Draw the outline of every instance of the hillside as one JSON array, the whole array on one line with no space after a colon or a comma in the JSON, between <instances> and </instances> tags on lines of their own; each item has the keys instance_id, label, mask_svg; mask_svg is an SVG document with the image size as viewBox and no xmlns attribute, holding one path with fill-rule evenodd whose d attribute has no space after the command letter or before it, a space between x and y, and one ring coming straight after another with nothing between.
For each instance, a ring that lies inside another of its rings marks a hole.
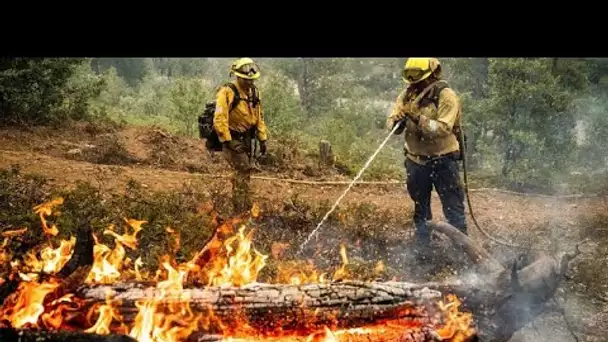
<instances>
[{"instance_id":1,"label":"hillside","mask_svg":"<svg viewBox=\"0 0 608 342\"><path fill-rule=\"evenodd\" d=\"M23 131L7 129L0 130L0 168L18 167L23 173L32 173L44 176L51 188L74 189L79 182L89 182L103 193L123 194L129 182L135 181L147 192L192 190L229 195L229 173L221 155L208 154L200 140L174 136L154 127L121 127L101 128L87 123L62 129L40 128ZM558 240L560 248L572 248L574 243L606 227L596 226L598 217L603 217L608 208L606 197L554 197L517 194L489 189L473 189L470 195L479 224L492 234L521 243L536 241L538 247ZM315 160L296 154L291 161L292 168L265 168L256 176L276 178L274 180L254 179L255 201L268 213L285 213L286 203L302 203L320 208L334 202L346 188L346 184L311 184L291 183L290 179L317 181L349 181L347 177L334 170L315 169ZM382 221L385 227L370 235L357 233L359 240L347 239L356 244L365 243L380 244L371 250L388 245L390 249L381 254L399 253L413 232L410 227L412 203L401 184L371 184L355 186L345 198L340 208L372 206L372 216L357 215L357 223L348 223L349 229L367 229ZM494 249L510 255L515 251L490 243L474 226L468 216L470 234ZM339 224L333 222L322 229L320 234L344 241ZM597 241L584 246L587 258L597 257L603 248ZM369 259L370 248L359 249L354 245L349 245L350 254ZM438 196L433 192L432 207L436 219L443 219ZM258 239L264 238L290 240L284 233L263 234ZM398 256L391 259L394 267L407 260ZM301 227L309 232L316 222L308 215L309 228ZM387 216L380 219L373 216L373 212ZM311 171L321 176L315 177L307 176ZM304 231L297 235L302 242ZM269 153L275 152L271 143ZM272 241L263 241L262 245L267 245ZM316 212L318 218L323 212Z\"/></svg>"}]
</instances>

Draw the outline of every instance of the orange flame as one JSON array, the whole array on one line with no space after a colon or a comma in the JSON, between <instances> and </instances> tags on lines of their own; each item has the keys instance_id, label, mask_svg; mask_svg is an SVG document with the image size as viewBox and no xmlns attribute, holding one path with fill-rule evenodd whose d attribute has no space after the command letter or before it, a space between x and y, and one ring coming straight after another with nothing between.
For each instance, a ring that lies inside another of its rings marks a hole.
<instances>
[{"instance_id":1,"label":"orange flame","mask_svg":"<svg viewBox=\"0 0 608 342\"><path fill-rule=\"evenodd\" d=\"M45 311L43 303L47 295L53 292L59 284L48 282L39 283L33 282L24 282L20 283L17 291L7 298L0 312L0 317L6 318L14 328L34 327L38 327L38 321L40 317Z\"/></svg>"},{"instance_id":2,"label":"orange flame","mask_svg":"<svg viewBox=\"0 0 608 342\"><path fill-rule=\"evenodd\" d=\"M61 241L56 249L49 241L38 253L31 251L25 256L23 265L16 262L10 264L24 281L0 308L0 320L6 320L12 327L62 329L72 324L79 326L84 332L102 334L125 333L141 342L173 342L184 341L195 331L208 328L213 322L226 335L223 341L266 341L271 342L312 341L362 341L399 339L407 331L416 331L421 325L410 320L396 320L372 323L360 328L338 329L326 326L317 331L298 334L280 330L262 335L249 325L245 315L238 327L227 327L211 311L204 313L192 311L190 292L184 289L184 284L202 278L205 285L217 287L239 287L257 282L261 271L266 265L268 256L253 248L254 229L248 230L241 217L223 222L216 230L203 249L190 261L177 265L168 255L164 256L155 275L157 282L153 293L135 304L138 311L130 327L125 324L109 293L104 304L91 306L80 321L88 322L83 328L81 323L71 323L75 312L83 315L82 301L68 293L59 298L54 294L60 285L56 280L39 281L38 272L53 274L59 271L71 257L76 242L74 237ZM136 251L138 247L137 235L146 221L125 219L127 226L123 235L117 233L112 225L104 231L104 235L113 237L115 245L113 249L94 238L94 264L86 279L86 284L111 283L121 280L150 280L155 273L143 269L141 256L133 261L126 257L126 247ZM311 260L280 261L288 244L275 242L272 246L272 255L278 267L273 282L291 284L320 283L343 280L353 276L348 269L349 262L345 245L340 246L341 265L331 275L317 270ZM453 294L437 304L442 318L435 328L442 340L463 341L474 333L471 314L458 311L460 301ZM63 203L62 198L35 206L46 235L58 236L58 229L54 224L49 228L45 220L50 214L53 207ZM6 263L10 260L1 256L9 238L20 234L22 230L2 233L5 239L0 250L0 261ZM175 254L180 248L179 232L172 228L166 228L167 233L174 237L175 243L171 249ZM260 217L260 208L256 204L250 211L251 218ZM375 266L375 273L384 272L384 264L380 261ZM241 223L236 232L233 227Z\"/></svg>"},{"instance_id":3,"label":"orange flame","mask_svg":"<svg viewBox=\"0 0 608 342\"><path fill-rule=\"evenodd\" d=\"M56 206L64 203L64 199L60 197L47 202L46 202L34 207L35 213L39 214L43 230L46 235L54 236L58 236L58 230L55 224L54 224L49 228L45 217L50 216L52 212L52 208Z\"/></svg>"},{"instance_id":4,"label":"orange flame","mask_svg":"<svg viewBox=\"0 0 608 342\"><path fill-rule=\"evenodd\" d=\"M141 275L139 272L139 266L141 266L141 259L136 259L136 269L132 272L122 273L123 267L129 264L125 259L126 253L125 246L133 250L137 249L137 233L143 229L142 225L148 222L129 219L124 219L128 226L132 228L132 233L125 232L122 236L113 231L113 225L103 232L106 235L114 236L115 246L112 250L106 245L100 243L95 236L94 257L94 262L93 267L86 281L88 283L101 283L108 284L118 280L125 274L134 274L141 279Z\"/></svg>"},{"instance_id":5,"label":"orange flame","mask_svg":"<svg viewBox=\"0 0 608 342\"><path fill-rule=\"evenodd\" d=\"M473 320L471 314L458 311L458 309L461 304L460 300L454 295L449 294L447 297L448 303L440 302L438 304L442 312L446 317L446 321L444 325L436 331L443 339L458 342L465 341L469 336L471 330L470 328Z\"/></svg>"},{"instance_id":6,"label":"orange flame","mask_svg":"<svg viewBox=\"0 0 608 342\"><path fill-rule=\"evenodd\" d=\"M237 234L226 240L224 246L229 257L229 261L219 271L215 269L211 271L211 286L243 286L255 282L259 272L265 265L266 256L253 249L254 255L251 252L252 238L254 231L253 229L245 236L245 227L241 226ZM232 246L236 242L236 247Z\"/></svg>"}]
</instances>

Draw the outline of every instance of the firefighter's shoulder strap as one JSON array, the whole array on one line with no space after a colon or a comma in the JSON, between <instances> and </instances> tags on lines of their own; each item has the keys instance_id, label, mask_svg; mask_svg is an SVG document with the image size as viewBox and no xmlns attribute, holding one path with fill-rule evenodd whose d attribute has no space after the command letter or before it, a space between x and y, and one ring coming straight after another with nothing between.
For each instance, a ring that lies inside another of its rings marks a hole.
<instances>
[{"instance_id":1,"label":"firefighter's shoulder strap","mask_svg":"<svg viewBox=\"0 0 608 342\"><path fill-rule=\"evenodd\" d=\"M434 85L430 91L429 98L435 105L437 108L439 105L439 99L441 91L445 89L450 87L447 81L443 80L438 80L432 85Z\"/></svg>"},{"instance_id":2,"label":"firefighter's shoulder strap","mask_svg":"<svg viewBox=\"0 0 608 342\"><path fill-rule=\"evenodd\" d=\"M231 104L230 103L230 107L229 111L232 111L238 104L241 99L240 94L235 84L231 82L227 82L229 83L226 83L222 86L227 86L232 90L234 94L234 98Z\"/></svg>"}]
</instances>

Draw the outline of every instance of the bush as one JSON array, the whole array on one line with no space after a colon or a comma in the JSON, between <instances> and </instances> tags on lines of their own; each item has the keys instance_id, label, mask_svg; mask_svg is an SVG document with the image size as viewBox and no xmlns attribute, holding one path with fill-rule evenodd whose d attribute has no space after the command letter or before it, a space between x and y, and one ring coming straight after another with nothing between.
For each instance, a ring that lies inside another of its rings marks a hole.
<instances>
[{"instance_id":1,"label":"bush","mask_svg":"<svg viewBox=\"0 0 608 342\"><path fill-rule=\"evenodd\" d=\"M99 95L104 84L103 79L88 72L88 66L85 59L67 58L44 58L40 59L18 58L2 58L0 62L0 124L60 124L70 120L81 120L89 117L89 101Z\"/></svg>"}]
</instances>

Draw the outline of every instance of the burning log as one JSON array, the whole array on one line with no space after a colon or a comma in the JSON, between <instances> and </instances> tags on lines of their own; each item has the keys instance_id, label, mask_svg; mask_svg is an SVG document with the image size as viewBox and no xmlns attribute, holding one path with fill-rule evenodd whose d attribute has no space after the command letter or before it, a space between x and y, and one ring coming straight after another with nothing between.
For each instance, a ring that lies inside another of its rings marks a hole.
<instances>
[{"instance_id":1,"label":"burning log","mask_svg":"<svg viewBox=\"0 0 608 342\"><path fill-rule=\"evenodd\" d=\"M59 332L45 331L23 330L19 330L11 328L0 328L0 341L7 342L137 342L136 340L128 336L122 335L104 335L75 332Z\"/></svg>"},{"instance_id":2,"label":"burning log","mask_svg":"<svg viewBox=\"0 0 608 342\"><path fill-rule=\"evenodd\" d=\"M271 284L253 284L241 287L211 288L187 288L178 293L164 291L138 283L126 283L118 285L98 285L81 287L76 295L92 303L105 301L109 294L113 300L121 301L119 310L126 323L133 319L136 313L135 303L141 300L163 297L164 301L170 302L186 297L195 311L210 312L224 325L235 325L244 321L257 330L266 330L271 331L279 328L293 330L306 330L312 327L317 328L327 325L335 325L340 328L357 326L378 320L407 318L424 323L431 319L425 309L442 297L440 292L406 283L392 282L381 283L377 282L367 283L355 281L345 281L336 283L297 285Z\"/></svg>"}]
</instances>

